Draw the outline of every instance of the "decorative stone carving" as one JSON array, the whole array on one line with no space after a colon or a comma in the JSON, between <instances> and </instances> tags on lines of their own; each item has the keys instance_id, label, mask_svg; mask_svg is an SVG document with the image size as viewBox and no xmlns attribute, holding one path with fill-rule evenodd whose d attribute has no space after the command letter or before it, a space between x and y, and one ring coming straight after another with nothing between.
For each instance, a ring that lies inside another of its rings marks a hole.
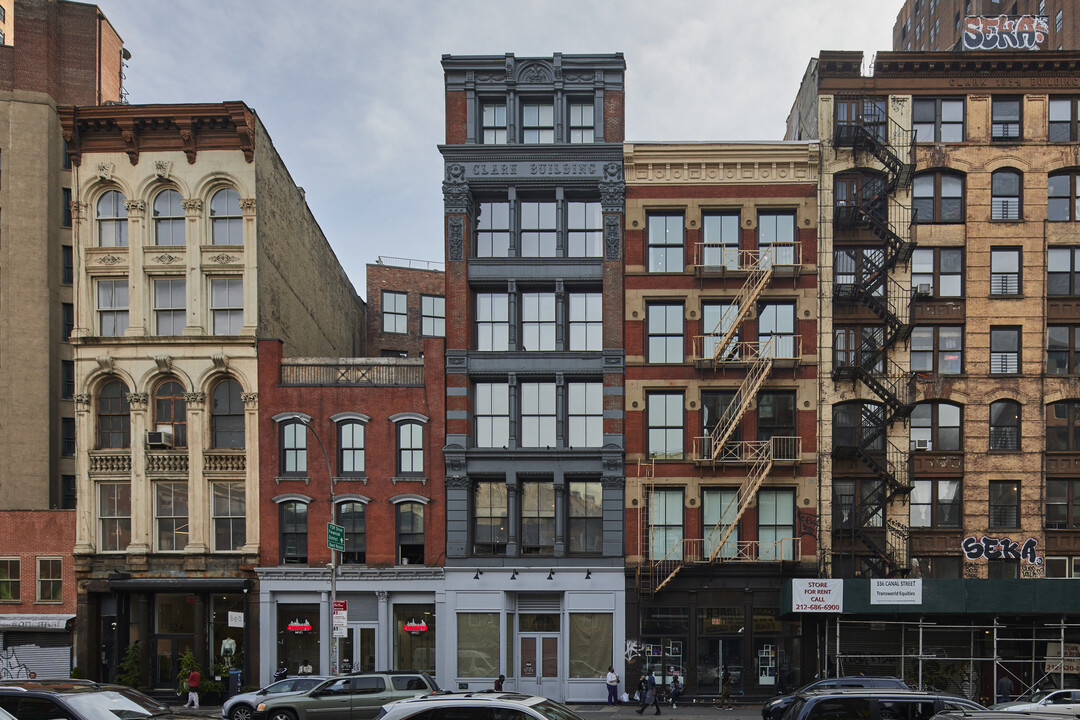
<instances>
[{"instance_id":1,"label":"decorative stone carving","mask_svg":"<svg viewBox=\"0 0 1080 720\"><path fill-rule=\"evenodd\" d=\"M173 255L169 254L162 254L151 258L156 262L162 264L171 264L183 260L183 257Z\"/></svg>"},{"instance_id":2,"label":"decorative stone carving","mask_svg":"<svg viewBox=\"0 0 1080 720\"><path fill-rule=\"evenodd\" d=\"M241 399L247 409L257 409L258 405L258 392L248 392L246 393L241 393Z\"/></svg>"},{"instance_id":3,"label":"decorative stone carving","mask_svg":"<svg viewBox=\"0 0 1080 720\"><path fill-rule=\"evenodd\" d=\"M199 406L205 403L205 392L185 392L183 395L185 402L190 409L192 405Z\"/></svg>"},{"instance_id":4,"label":"decorative stone carving","mask_svg":"<svg viewBox=\"0 0 1080 720\"><path fill-rule=\"evenodd\" d=\"M621 225L619 215L606 215L604 221L604 230L605 260L612 261L617 261L621 260Z\"/></svg>"},{"instance_id":5,"label":"decorative stone carving","mask_svg":"<svg viewBox=\"0 0 1080 720\"><path fill-rule=\"evenodd\" d=\"M106 355L104 356L100 356L96 358L100 370L105 373L113 373L115 360L112 356Z\"/></svg>"},{"instance_id":6,"label":"decorative stone carving","mask_svg":"<svg viewBox=\"0 0 1080 720\"><path fill-rule=\"evenodd\" d=\"M70 209L72 220L77 223L87 217L88 209L88 204L86 203L73 200L70 204Z\"/></svg>"},{"instance_id":7,"label":"decorative stone carving","mask_svg":"<svg viewBox=\"0 0 1080 720\"><path fill-rule=\"evenodd\" d=\"M470 484L468 476L447 476L445 479L445 485L446 489L468 490Z\"/></svg>"},{"instance_id":8,"label":"decorative stone carving","mask_svg":"<svg viewBox=\"0 0 1080 720\"><path fill-rule=\"evenodd\" d=\"M204 472L212 473L219 472L242 472L246 471L246 456L243 451L226 451L222 452L208 452L204 454Z\"/></svg>"},{"instance_id":9,"label":"decorative stone carving","mask_svg":"<svg viewBox=\"0 0 1080 720\"><path fill-rule=\"evenodd\" d=\"M112 180L114 165L110 162L99 162L97 165L97 172L99 179L108 182Z\"/></svg>"},{"instance_id":10,"label":"decorative stone carving","mask_svg":"<svg viewBox=\"0 0 1080 720\"><path fill-rule=\"evenodd\" d=\"M256 202L255 198L242 198L239 200L239 204L242 210L254 212L256 208Z\"/></svg>"},{"instance_id":11,"label":"decorative stone carving","mask_svg":"<svg viewBox=\"0 0 1080 720\"><path fill-rule=\"evenodd\" d=\"M453 456L446 456L446 463L449 471L454 474L458 474L464 471L466 466L465 460L464 456L457 455Z\"/></svg>"},{"instance_id":12,"label":"decorative stone carving","mask_svg":"<svg viewBox=\"0 0 1080 720\"><path fill-rule=\"evenodd\" d=\"M625 478L620 476L602 476L601 481L602 487L606 489L621 489L625 487Z\"/></svg>"},{"instance_id":13,"label":"decorative stone carving","mask_svg":"<svg viewBox=\"0 0 1080 720\"><path fill-rule=\"evenodd\" d=\"M148 403L148 393L143 393L135 392L133 393L127 393L126 396L130 406L135 410L145 410Z\"/></svg>"},{"instance_id":14,"label":"decorative stone carving","mask_svg":"<svg viewBox=\"0 0 1080 720\"><path fill-rule=\"evenodd\" d=\"M125 200L125 207L129 214L134 213L141 213L145 212L146 204L144 200Z\"/></svg>"},{"instance_id":15,"label":"decorative stone carving","mask_svg":"<svg viewBox=\"0 0 1080 720\"><path fill-rule=\"evenodd\" d=\"M527 65L523 68L519 76L519 82L531 84L545 84L553 81L553 77L551 69L543 64L535 63Z\"/></svg>"},{"instance_id":16,"label":"decorative stone carving","mask_svg":"<svg viewBox=\"0 0 1080 720\"><path fill-rule=\"evenodd\" d=\"M172 161L161 160L157 160L154 164L156 176L160 179L166 180L170 177Z\"/></svg>"},{"instance_id":17,"label":"decorative stone carving","mask_svg":"<svg viewBox=\"0 0 1080 720\"><path fill-rule=\"evenodd\" d=\"M229 361L229 357L224 354L217 354L210 356L215 369L222 371L228 367Z\"/></svg>"},{"instance_id":18,"label":"decorative stone carving","mask_svg":"<svg viewBox=\"0 0 1080 720\"><path fill-rule=\"evenodd\" d=\"M87 393L78 393L72 396L77 409L83 409L89 406L91 401L91 395Z\"/></svg>"},{"instance_id":19,"label":"decorative stone carving","mask_svg":"<svg viewBox=\"0 0 1080 720\"><path fill-rule=\"evenodd\" d=\"M388 591L380 590L375 593L379 602L384 603L388 601L389 595Z\"/></svg>"},{"instance_id":20,"label":"decorative stone carving","mask_svg":"<svg viewBox=\"0 0 1080 720\"><path fill-rule=\"evenodd\" d=\"M191 213L197 213L203 211L203 201L200 199L181 199L181 205L185 211Z\"/></svg>"},{"instance_id":21,"label":"decorative stone carving","mask_svg":"<svg viewBox=\"0 0 1080 720\"><path fill-rule=\"evenodd\" d=\"M232 262L239 258L236 256L223 253L209 257L208 259L210 262L218 264L227 264Z\"/></svg>"},{"instance_id":22,"label":"decorative stone carving","mask_svg":"<svg viewBox=\"0 0 1080 720\"><path fill-rule=\"evenodd\" d=\"M167 373L172 370L173 362L171 357L167 355L163 355L159 356L154 356L154 361L160 373Z\"/></svg>"},{"instance_id":23,"label":"decorative stone carving","mask_svg":"<svg viewBox=\"0 0 1080 720\"><path fill-rule=\"evenodd\" d=\"M148 473L177 474L186 474L188 471L188 456L186 452L158 452L154 453L149 453L146 457L146 469Z\"/></svg>"},{"instance_id":24,"label":"decorative stone carving","mask_svg":"<svg viewBox=\"0 0 1080 720\"><path fill-rule=\"evenodd\" d=\"M465 178L465 169L463 165L454 162L446 167L446 177L443 183L444 203L444 212L448 214L458 214L467 215L472 213L472 199L470 190Z\"/></svg>"},{"instance_id":25,"label":"decorative stone carving","mask_svg":"<svg viewBox=\"0 0 1080 720\"><path fill-rule=\"evenodd\" d=\"M100 257L97 262L102 265L111 266L116 264L122 262L122 258L114 255L105 255Z\"/></svg>"},{"instance_id":26,"label":"decorative stone carving","mask_svg":"<svg viewBox=\"0 0 1080 720\"><path fill-rule=\"evenodd\" d=\"M448 261L464 261L465 257L464 248L464 217L455 215L448 218L447 222L448 234L447 257Z\"/></svg>"},{"instance_id":27,"label":"decorative stone carving","mask_svg":"<svg viewBox=\"0 0 1080 720\"><path fill-rule=\"evenodd\" d=\"M625 197L625 185L622 181L598 182L598 187L601 197L601 206L604 213L622 213L624 209Z\"/></svg>"},{"instance_id":28,"label":"decorative stone carving","mask_svg":"<svg viewBox=\"0 0 1080 720\"><path fill-rule=\"evenodd\" d=\"M616 473L622 470L623 464L621 458L617 456L608 456L603 458L603 468L605 472Z\"/></svg>"}]
</instances>

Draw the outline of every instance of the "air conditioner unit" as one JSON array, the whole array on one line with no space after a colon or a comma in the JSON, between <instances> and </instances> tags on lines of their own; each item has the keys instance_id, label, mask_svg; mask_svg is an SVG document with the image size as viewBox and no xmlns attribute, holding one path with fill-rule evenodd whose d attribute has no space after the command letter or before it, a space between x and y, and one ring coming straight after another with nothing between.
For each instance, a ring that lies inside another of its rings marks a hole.
<instances>
[{"instance_id":1,"label":"air conditioner unit","mask_svg":"<svg viewBox=\"0 0 1080 720\"><path fill-rule=\"evenodd\" d=\"M917 451L928 451L932 450L932 445L930 439L918 439L914 441L914 449Z\"/></svg>"},{"instance_id":2,"label":"air conditioner unit","mask_svg":"<svg viewBox=\"0 0 1080 720\"><path fill-rule=\"evenodd\" d=\"M931 284L927 283L922 283L917 286L916 294L922 296L928 296L932 294Z\"/></svg>"},{"instance_id":3,"label":"air conditioner unit","mask_svg":"<svg viewBox=\"0 0 1080 720\"><path fill-rule=\"evenodd\" d=\"M148 447L155 448L172 448L174 444L174 437L171 432L157 431L147 431L146 436L146 443Z\"/></svg>"}]
</instances>

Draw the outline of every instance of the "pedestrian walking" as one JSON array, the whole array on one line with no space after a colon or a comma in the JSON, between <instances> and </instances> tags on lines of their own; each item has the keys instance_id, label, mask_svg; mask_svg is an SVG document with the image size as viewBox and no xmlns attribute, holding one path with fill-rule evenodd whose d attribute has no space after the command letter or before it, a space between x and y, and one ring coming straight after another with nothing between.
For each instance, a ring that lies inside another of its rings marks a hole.
<instances>
[{"instance_id":1,"label":"pedestrian walking","mask_svg":"<svg viewBox=\"0 0 1080 720\"><path fill-rule=\"evenodd\" d=\"M620 680L619 676L615 672L613 666L609 666L605 679L608 694L607 703L610 707L618 704L618 684Z\"/></svg>"},{"instance_id":2,"label":"pedestrian walking","mask_svg":"<svg viewBox=\"0 0 1080 720\"><path fill-rule=\"evenodd\" d=\"M997 703L1005 703L1010 701L1014 690L1014 687L1012 681L1008 675L1002 675L997 681L996 685L997 699Z\"/></svg>"},{"instance_id":3,"label":"pedestrian walking","mask_svg":"<svg viewBox=\"0 0 1080 720\"><path fill-rule=\"evenodd\" d=\"M641 693L643 698L641 705L636 712L643 715L644 710L650 705L655 706L655 715L661 715L659 700L656 689L656 681L652 670L650 670L647 676L643 677L644 691Z\"/></svg>"},{"instance_id":4,"label":"pedestrian walking","mask_svg":"<svg viewBox=\"0 0 1080 720\"><path fill-rule=\"evenodd\" d=\"M731 700L732 686L730 673L726 666L722 666L721 685L721 709L734 709Z\"/></svg>"},{"instance_id":5,"label":"pedestrian walking","mask_svg":"<svg viewBox=\"0 0 1080 720\"><path fill-rule=\"evenodd\" d=\"M184 707L193 707L197 709L199 706L199 699L198 690L201 678L200 673L196 670L192 670L188 677L186 682L188 687L188 700Z\"/></svg>"}]
</instances>

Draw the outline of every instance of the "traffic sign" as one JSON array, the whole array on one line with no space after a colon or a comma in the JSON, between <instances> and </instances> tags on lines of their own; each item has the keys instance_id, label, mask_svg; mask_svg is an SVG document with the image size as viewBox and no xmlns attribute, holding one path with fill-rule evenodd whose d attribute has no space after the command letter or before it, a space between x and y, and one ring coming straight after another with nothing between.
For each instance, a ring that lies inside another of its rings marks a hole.
<instances>
[{"instance_id":1,"label":"traffic sign","mask_svg":"<svg viewBox=\"0 0 1080 720\"><path fill-rule=\"evenodd\" d=\"M337 525L332 523L328 523L327 528L327 543L329 549L344 552L345 548L345 530L343 526Z\"/></svg>"}]
</instances>

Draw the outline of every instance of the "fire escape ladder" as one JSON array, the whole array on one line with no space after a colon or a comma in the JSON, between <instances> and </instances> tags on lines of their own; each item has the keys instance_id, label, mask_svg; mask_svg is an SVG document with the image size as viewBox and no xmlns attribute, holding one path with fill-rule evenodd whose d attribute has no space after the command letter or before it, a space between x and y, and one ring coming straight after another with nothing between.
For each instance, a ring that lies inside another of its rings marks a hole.
<instances>
[{"instance_id":1,"label":"fire escape ladder","mask_svg":"<svg viewBox=\"0 0 1080 720\"><path fill-rule=\"evenodd\" d=\"M911 183L915 165L914 131L906 129L887 115L887 111L868 98L863 97L858 100L860 110L854 119L837 122L834 137L834 146L851 148L857 153L861 151L867 152L883 165L889 178L889 191L906 187Z\"/></svg>"},{"instance_id":2,"label":"fire escape ladder","mask_svg":"<svg viewBox=\"0 0 1080 720\"><path fill-rule=\"evenodd\" d=\"M870 551L875 575L886 576L907 575L910 569L906 549L893 539L894 531L891 526L885 522L885 509L893 496L883 484L856 505L849 522L853 535L859 538ZM878 530L885 535L879 538L872 530Z\"/></svg>"},{"instance_id":3,"label":"fire escape ladder","mask_svg":"<svg viewBox=\"0 0 1080 720\"><path fill-rule=\"evenodd\" d=\"M761 485L771 472L774 460L774 442L765 442L756 448L744 481L729 504L721 514L721 520L714 526L705 540L706 549L710 548L708 562L714 562L716 558L741 519ZM731 505L737 503L734 516L729 518L728 511Z\"/></svg>"},{"instance_id":4,"label":"fire escape ladder","mask_svg":"<svg viewBox=\"0 0 1080 720\"><path fill-rule=\"evenodd\" d=\"M747 270L748 275L732 303L710 335L713 339L712 355L714 367L730 355L729 346L739 330L740 325L746 320L760 295L773 276L773 261L771 250L760 253L746 254L751 259L741 268ZM729 313L734 313L735 317L728 322ZM726 324L727 328L721 335L720 331ZM731 308L738 307L737 313Z\"/></svg>"},{"instance_id":5,"label":"fire escape ladder","mask_svg":"<svg viewBox=\"0 0 1080 720\"><path fill-rule=\"evenodd\" d=\"M643 478L642 487L642 501L638 516L638 532L639 554L642 558L648 557L651 534L651 523L648 514L649 503L654 487L652 471L653 464L639 462L639 478L643 466L649 474ZM639 593L643 597L651 598L654 593L655 584L654 566L652 562L643 561L639 563L637 573L637 585Z\"/></svg>"},{"instance_id":6,"label":"fire escape ladder","mask_svg":"<svg viewBox=\"0 0 1080 720\"><path fill-rule=\"evenodd\" d=\"M757 393L772 369L773 361L771 354L772 340L770 339L747 369L746 375L736 392L732 400L714 426L708 436L710 460L714 466L720 459L726 444L738 428L742 418L752 405Z\"/></svg>"},{"instance_id":7,"label":"fire escape ladder","mask_svg":"<svg viewBox=\"0 0 1080 720\"><path fill-rule=\"evenodd\" d=\"M872 449L865 442L856 447L855 454L883 483L888 489L887 503L897 496L910 494L912 489L911 480L911 460L910 455L886 440L884 451ZM883 432L874 432L873 436L884 436Z\"/></svg>"}]
</instances>

